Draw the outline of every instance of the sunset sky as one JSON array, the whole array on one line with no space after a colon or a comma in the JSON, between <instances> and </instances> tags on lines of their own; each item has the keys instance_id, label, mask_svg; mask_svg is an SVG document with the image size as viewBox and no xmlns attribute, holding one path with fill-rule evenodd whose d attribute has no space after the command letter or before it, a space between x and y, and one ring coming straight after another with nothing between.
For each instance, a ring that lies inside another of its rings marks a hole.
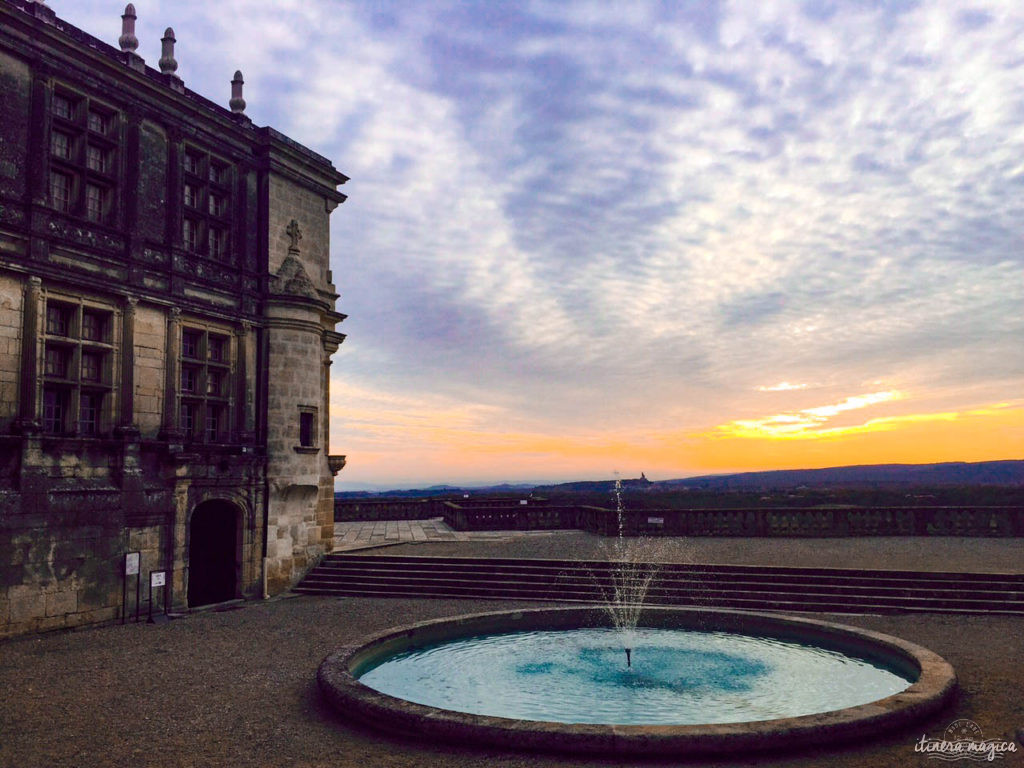
<instances>
[{"instance_id":1,"label":"sunset sky","mask_svg":"<svg viewBox=\"0 0 1024 768\"><path fill-rule=\"evenodd\" d=\"M179 72L188 87L226 106L234 69L244 71L247 114L328 156L351 180L343 189L351 198L332 217L332 263L348 339L333 360L331 452L349 455L337 488L586 479L646 474L651 480L728 471L876 463L1023 458L1024 427L1024 7L1018 2L711 2L403 2L323 0L137 0L139 53L155 67L165 26L176 30ZM116 46L124 4L108 0L48 0L59 16Z\"/></svg>"}]
</instances>

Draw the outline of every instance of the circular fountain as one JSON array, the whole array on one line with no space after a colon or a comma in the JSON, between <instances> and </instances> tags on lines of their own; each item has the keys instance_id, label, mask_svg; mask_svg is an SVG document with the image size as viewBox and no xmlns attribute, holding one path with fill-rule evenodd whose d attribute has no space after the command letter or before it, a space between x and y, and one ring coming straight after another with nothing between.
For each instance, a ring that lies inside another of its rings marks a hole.
<instances>
[{"instance_id":1,"label":"circular fountain","mask_svg":"<svg viewBox=\"0 0 1024 768\"><path fill-rule=\"evenodd\" d=\"M382 633L328 655L318 670L319 685L341 714L380 728L430 738L514 748L629 754L715 754L795 747L874 737L881 731L905 726L942 708L955 692L955 675L949 664L931 651L897 638L824 621L738 611L644 607L627 633L608 612L592 608L559 608L477 614L412 625ZM624 649L632 648L628 665Z\"/></svg>"}]
</instances>

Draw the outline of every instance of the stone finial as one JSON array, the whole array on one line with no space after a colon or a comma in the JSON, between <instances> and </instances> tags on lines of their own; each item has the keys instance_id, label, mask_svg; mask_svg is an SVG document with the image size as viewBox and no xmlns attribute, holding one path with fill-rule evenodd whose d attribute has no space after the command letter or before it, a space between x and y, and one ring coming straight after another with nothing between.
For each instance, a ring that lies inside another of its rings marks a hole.
<instances>
[{"instance_id":1,"label":"stone finial","mask_svg":"<svg viewBox=\"0 0 1024 768\"><path fill-rule=\"evenodd\" d=\"M183 82L176 72L178 64L174 56L174 47L176 40L173 29L169 27L165 30L164 36L161 40L162 44L162 53L159 63L160 70L166 79L169 86L174 90L180 93L184 93L184 87Z\"/></svg>"},{"instance_id":2,"label":"stone finial","mask_svg":"<svg viewBox=\"0 0 1024 768\"><path fill-rule=\"evenodd\" d=\"M162 44L162 50L161 57L158 62L161 73L167 75L174 75L179 65L174 57L174 47L176 40L173 29L169 27L165 31L164 36L161 40Z\"/></svg>"},{"instance_id":3,"label":"stone finial","mask_svg":"<svg viewBox=\"0 0 1024 768\"><path fill-rule=\"evenodd\" d=\"M139 42L135 34L135 25L137 17L134 5L130 3L125 7L124 13L122 16L122 31L118 41L120 48L122 52L134 52L137 48Z\"/></svg>"},{"instance_id":4,"label":"stone finial","mask_svg":"<svg viewBox=\"0 0 1024 768\"><path fill-rule=\"evenodd\" d=\"M233 80L231 82L231 98L229 102L229 106L233 114L240 114L244 113L246 103L243 97L243 88L244 82L241 70L235 72Z\"/></svg>"}]
</instances>

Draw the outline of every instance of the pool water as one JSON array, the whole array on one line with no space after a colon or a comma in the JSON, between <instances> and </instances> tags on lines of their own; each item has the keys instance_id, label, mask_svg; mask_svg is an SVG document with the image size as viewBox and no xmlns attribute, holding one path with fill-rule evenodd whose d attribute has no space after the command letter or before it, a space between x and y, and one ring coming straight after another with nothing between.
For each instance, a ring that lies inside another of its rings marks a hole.
<instances>
[{"instance_id":1,"label":"pool water","mask_svg":"<svg viewBox=\"0 0 1024 768\"><path fill-rule=\"evenodd\" d=\"M469 637L397 655L360 674L360 682L383 693L431 707L483 715L550 722L637 725L694 725L768 720L832 711L871 702L906 689L912 681L868 661L798 642L732 633L639 628L627 637L614 628L523 632ZM632 645L632 667L627 666L624 643Z\"/></svg>"}]
</instances>

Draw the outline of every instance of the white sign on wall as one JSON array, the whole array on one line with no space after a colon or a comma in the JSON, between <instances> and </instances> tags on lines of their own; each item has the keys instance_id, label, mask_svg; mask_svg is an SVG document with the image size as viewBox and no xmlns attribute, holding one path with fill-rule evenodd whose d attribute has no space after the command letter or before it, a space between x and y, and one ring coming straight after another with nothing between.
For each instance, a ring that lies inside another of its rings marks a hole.
<instances>
[{"instance_id":1,"label":"white sign on wall","mask_svg":"<svg viewBox=\"0 0 1024 768\"><path fill-rule=\"evenodd\" d=\"M165 585L166 581L166 571L152 571L150 574L150 587L161 587Z\"/></svg>"},{"instance_id":2,"label":"white sign on wall","mask_svg":"<svg viewBox=\"0 0 1024 768\"><path fill-rule=\"evenodd\" d=\"M125 576L138 575L140 572L140 552L131 552L125 555Z\"/></svg>"}]
</instances>

